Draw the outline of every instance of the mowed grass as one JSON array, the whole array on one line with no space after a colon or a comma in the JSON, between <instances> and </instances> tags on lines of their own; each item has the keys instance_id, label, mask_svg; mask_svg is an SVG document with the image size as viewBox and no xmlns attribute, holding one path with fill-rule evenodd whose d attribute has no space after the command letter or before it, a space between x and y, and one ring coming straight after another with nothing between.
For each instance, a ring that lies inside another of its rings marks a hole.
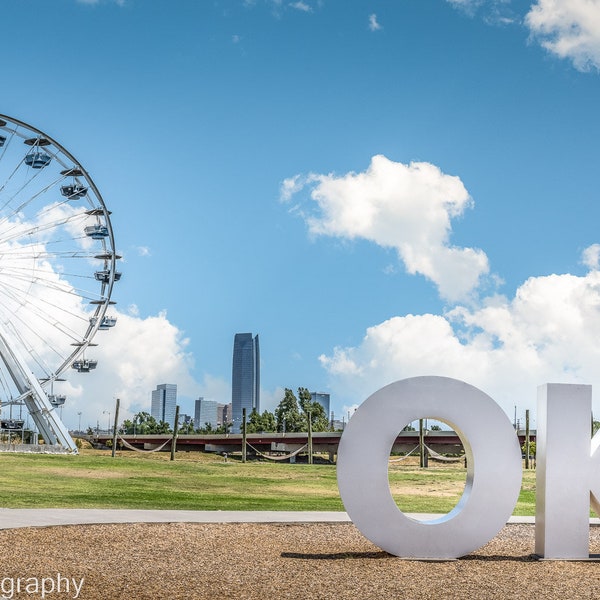
<instances>
[{"instance_id":1,"label":"mowed grass","mask_svg":"<svg viewBox=\"0 0 600 600\"><path fill-rule=\"evenodd\" d=\"M0 454L0 506L15 508L33 507L112 508L213 510L343 510L336 484L335 468L327 465L285 465L252 461L245 464L213 455L196 453L177 453L175 461L169 461L169 453L144 454L120 452L113 460L109 452L84 451L78 456L52 455Z\"/></svg>"},{"instance_id":2,"label":"mowed grass","mask_svg":"<svg viewBox=\"0 0 600 600\"><path fill-rule=\"evenodd\" d=\"M177 453L175 461L169 461L169 453L140 454L120 451L113 460L109 452L87 450L77 456L18 454L0 453L0 508L116 508L214 510L344 510L337 488L335 464L292 464L250 460L245 465L233 457L226 462L221 456L201 453ZM390 463L389 474L390 488L399 507L406 512L447 513L457 504L464 490L466 471L461 464L431 464L429 469L419 469L417 460L410 459L401 463ZM523 486L514 515L535 515L535 471L524 471Z\"/></svg>"}]
</instances>

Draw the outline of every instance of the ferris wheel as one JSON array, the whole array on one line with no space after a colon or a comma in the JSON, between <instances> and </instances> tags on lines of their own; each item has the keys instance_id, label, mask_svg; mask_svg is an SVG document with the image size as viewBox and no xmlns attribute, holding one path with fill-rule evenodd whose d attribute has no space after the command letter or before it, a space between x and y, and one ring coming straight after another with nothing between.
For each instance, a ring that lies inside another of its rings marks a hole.
<instances>
[{"instance_id":1,"label":"ferris wheel","mask_svg":"<svg viewBox=\"0 0 600 600\"><path fill-rule=\"evenodd\" d=\"M97 361L91 353L96 345L93 341L99 331L108 330L116 324L116 318L109 314L114 283L120 279L110 214L96 186L85 169L64 147L40 130L8 116L0 116L0 406L25 406L47 443L60 445L75 453L77 448L57 412L66 399L53 391L55 382L63 380L68 372L85 374L97 367Z\"/></svg>"}]
</instances>

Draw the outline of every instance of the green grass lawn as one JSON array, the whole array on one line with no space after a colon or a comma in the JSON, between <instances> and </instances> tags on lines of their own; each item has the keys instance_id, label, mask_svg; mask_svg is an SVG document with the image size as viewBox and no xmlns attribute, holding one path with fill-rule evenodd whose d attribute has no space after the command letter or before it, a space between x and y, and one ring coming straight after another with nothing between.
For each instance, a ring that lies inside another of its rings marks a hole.
<instances>
[{"instance_id":1,"label":"green grass lawn","mask_svg":"<svg viewBox=\"0 0 600 600\"><path fill-rule=\"evenodd\" d=\"M178 453L175 461L171 462L168 453L142 454L121 452L113 459L108 452L84 451L78 456L0 453L0 507L15 508L41 508L45 507L221 510L343 510L337 487L335 466L327 464L291 464L251 461L245 464L230 458L226 463L221 456L197 453ZM449 512L457 503L464 489L465 469L459 465L444 465L421 469L414 463L390 464L390 487L399 506L404 512ZM535 515L535 471L525 471L522 490L514 515Z\"/></svg>"}]
</instances>

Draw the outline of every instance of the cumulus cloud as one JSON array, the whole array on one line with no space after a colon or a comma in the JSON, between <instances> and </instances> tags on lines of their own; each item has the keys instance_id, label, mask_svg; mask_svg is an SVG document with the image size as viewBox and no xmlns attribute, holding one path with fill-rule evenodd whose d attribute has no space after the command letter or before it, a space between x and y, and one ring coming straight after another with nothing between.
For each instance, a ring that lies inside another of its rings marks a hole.
<instances>
[{"instance_id":1,"label":"cumulus cloud","mask_svg":"<svg viewBox=\"0 0 600 600\"><path fill-rule=\"evenodd\" d=\"M95 340L99 345L86 350L86 358L98 360L98 367L88 373L67 372L68 382L59 385L58 391L67 395L68 399L64 409L63 418L68 425L75 425L75 413L82 411L82 426L95 425L96 420L103 410L113 410L116 397L121 399L121 419L141 410L150 411L150 392L160 383L177 383L179 396L198 396L199 385L191 374L194 365L192 357L187 348L189 342L184 333L169 321L165 312L144 318L112 310L111 314L117 317L117 325L109 330L98 332Z\"/></svg>"},{"instance_id":2,"label":"cumulus cloud","mask_svg":"<svg viewBox=\"0 0 600 600\"><path fill-rule=\"evenodd\" d=\"M600 359L600 272L593 270L583 276L566 274L530 278L521 285L512 299L501 296L490 297L477 307L458 306L442 315L429 314L398 316L369 328L361 344L355 347L335 348L332 353L319 358L332 377L331 385L336 394L361 401L382 386L399 379L422 375L438 375L458 378L477 386L490 395L511 415L515 406L522 410L535 408L537 386L547 382L592 384L597 390L600 386L598 367Z\"/></svg>"},{"instance_id":3,"label":"cumulus cloud","mask_svg":"<svg viewBox=\"0 0 600 600\"><path fill-rule=\"evenodd\" d=\"M373 157L368 169L361 173L348 173L342 176L313 174L304 177L296 176L284 181L281 188L281 200L288 201L304 187L312 188L310 195L318 210L301 211L312 234L356 239L361 238L371 241L383 247L394 248L409 273L423 275L434 282L443 298L453 301L467 298L476 288L489 269L487 256L479 249L459 247L450 245L451 220L460 216L473 203L460 178L445 174L437 167L429 163L414 162L407 165L392 161L381 155Z\"/></svg>"},{"instance_id":4,"label":"cumulus cloud","mask_svg":"<svg viewBox=\"0 0 600 600\"><path fill-rule=\"evenodd\" d=\"M360 344L350 347L337 347L319 357L329 375L332 394L348 405L361 402L380 387L403 378L424 375L439 375L463 379L491 395L511 417L515 406L521 411L535 408L537 386L546 382L589 383L600 391L600 344L600 243L583 249L581 261L590 270L584 275L560 274L528 278L511 298L498 294L475 296L480 279L489 271L487 257L481 250L454 247L449 244L452 219L461 215L473 203L460 179L443 173L439 168L428 163L401 164L376 155L367 171L339 176L313 174L291 178L282 185L282 197L289 201L307 187L310 191L310 207L298 209L312 234L369 240L381 246L395 248L409 273L421 273L431 280L445 298L453 301L443 314L411 314L394 317L368 328Z\"/></svg>"},{"instance_id":5,"label":"cumulus cloud","mask_svg":"<svg viewBox=\"0 0 600 600\"><path fill-rule=\"evenodd\" d=\"M593 69L600 69L600 2L596 0L537 0L528 13L525 20L533 36L538 39L543 47L557 56L571 60L576 68L582 71Z\"/></svg>"}]
</instances>

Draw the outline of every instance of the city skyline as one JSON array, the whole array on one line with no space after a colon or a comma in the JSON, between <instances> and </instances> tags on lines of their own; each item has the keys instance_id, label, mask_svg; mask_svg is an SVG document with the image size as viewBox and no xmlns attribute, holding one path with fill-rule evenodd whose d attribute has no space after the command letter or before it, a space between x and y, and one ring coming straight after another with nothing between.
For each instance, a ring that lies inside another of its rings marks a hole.
<instances>
[{"instance_id":1,"label":"city skyline","mask_svg":"<svg viewBox=\"0 0 600 600\"><path fill-rule=\"evenodd\" d=\"M303 387L331 394L331 410L344 416L383 385L407 377L432 374L456 377L479 387L501 405L510 420L535 407L537 386L548 381L593 384L595 413L600 411L600 289L597 179L600 82L600 5L562 0L548 1L434 0L430 2L246 0L183 1L176 6L121 0L34 0L3 6L6 22L27 23L30 39L44 39L48 31L86 31L86 44L75 46L66 35L41 51L25 41L18 28L7 28L3 43L14 50L5 65L2 112L39 128L65 146L88 170L110 210L122 275L113 291L115 326L98 334L85 356L99 362L91 373L70 373L53 391L67 396L62 417L69 428L93 426L119 397L123 419L145 409L156 381L177 381L179 402L189 415L198 396L224 401L231 397L231 340L237 331L261 332L261 409L273 410L287 388ZM65 65L78 74L76 83L66 84ZM67 265L57 265L56 276L72 274ZM82 304L81 323L87 324L88 305ZM44 90L43 102L31 87Z\"/></svg>"}]
</instances>

